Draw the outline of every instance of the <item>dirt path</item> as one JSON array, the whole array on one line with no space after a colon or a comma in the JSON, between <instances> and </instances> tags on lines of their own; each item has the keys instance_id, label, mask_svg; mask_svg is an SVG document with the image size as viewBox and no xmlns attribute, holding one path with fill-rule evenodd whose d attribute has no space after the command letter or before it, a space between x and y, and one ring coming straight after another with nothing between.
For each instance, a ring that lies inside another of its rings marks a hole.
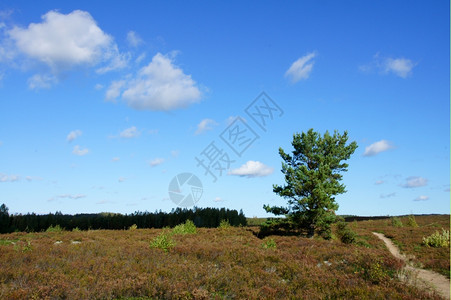
<instances>
[{"instance_id":1,"label":"dirt path","mask_svg":"<svg viewBox=\"0 0 451 300\"><path fill-rule=\"evenodd\" d=\"M404 269L406 272L411 274L411 276L405 276L405 280L410 284L414 285L420 288L430 290L432 286L432 288L437 291L440 295L446 299L450 299L450 280L444 276L435 272L414 267L408 264L406 257L400 253L399 249L395 246L391 240L380 233L373 232L379 239L383 240L389 250L393 256L406 262L406 266Z\"/></svg>"}]
</instances>

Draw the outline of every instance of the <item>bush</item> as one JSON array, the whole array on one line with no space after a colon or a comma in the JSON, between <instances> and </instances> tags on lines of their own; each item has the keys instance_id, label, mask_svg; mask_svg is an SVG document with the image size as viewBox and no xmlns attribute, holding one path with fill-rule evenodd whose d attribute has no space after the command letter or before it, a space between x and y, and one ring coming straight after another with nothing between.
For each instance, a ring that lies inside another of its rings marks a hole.
<instances>
[{"instance_id":1,"label":"bush","mask_svg":"<svg viewBox=\"0 0 451 300\"><path fill-rule=\"evenodd\" d=\"M403 223L401 221L398 217L393 217L392 216L391 221L392 226L397 227L403 227Z\"/></svg>"},{"instance_id":2,"label":"bush","mask_svg":"<svg viewBox=\"0 0 451 300\"><path fill-rule=\"evenodd\" d=\"M128 228L130 229L128 230L134 230L138 229L138 226L135 224L134 224Z\"/></svg>"},{"instance_id":3,"label":"bush","mask_svg":"<svg viewBox=\"0 0 451 300\"><path fill-rule=\"evenodd\" d=\"M407 226L412 227L418 227L418 225L416 221L414 216L412 215L411 215L408 217Z\"/></svg>"},{"instance_id":4,"label":"bush","mask_svg":"<svg viewBox=\"0 0 451 300\"><path fill-rule=\"evenodd\" d=\"M175 226L172 232L174 233L172 234L196 234L197 232L197 230L195 225L192 220L187 220L185 223Z\"/></svg>"},{"instance_id":5,"label":"bush","mask_svg":"<svg viewBox=\"0 0 451 300\"><path fill-rule=\"evenodd\" d=\"M342 221L341 221L337 223L337 231L336 233L338 237L343 243L350 244L355 243L356 239L356 234L353 230L348 227L346 222Z\"/></svg>"},{"instance_id":6,"label":"bush","mask_svg":"<svg viewBox=\"0 0 451 300\"><path fill-rule=\"evenodd\" d=\"M60 225L56 225L54 226L52 225L48 227L46 231L47 232L62 232L64 230Z\"/></svg>"},{"instance_id":7,"label":"bush","mask_svg":"<svg viewBox=\"0 0 451 300\"><path fill-rule=\"evenodd\" d=\"M450 243L449 231L442 228L442 234L438 231L427 237L423 237L423 244L429 247L447 247L451 244Z\"/></svg>"},{"instance_id":8,"label":"bush","mask_svg":"<svg viewBox=\"0 0 451 300\"><path fill-rule=\"evenodd\" d=\"M267 249L276 249L277 247L277 245L273 238L269 238L267 239L261 244L262 248Z\"/></svg>"},{"instance_id":9,"label":"bush","mask_svg":"<svg viewBox=\"0 0 451 300\"><path fill-rule=\"evenodd\" d=\"M72 232L80 232L81 230L77 227L76 227L72 229Z\"/></svg>"},{"instance_id":10,"label":"bush","mask_svg":"<svg viewBox=\"0 0 451 300\"><path fill-rule=\"evenodd\" d=\"M227 229L231 227L231 226L228 220L221 220L220 223L219 228L223 229Z\"/></svg>"},{"instance_id":11,"label":"bush","mask_svg":"<svg viewBox=\"0 0 451 300\"><path fill-rule=\"evenodd\" d=\"M158 248L163 250L166 252L167 252L172 248L175 246L175 242L172 238L172 236L170 233L166 232L162 232L159 236L155 237L151 243L150 242L150 247L153 248Z\"/></svg>"}]
</instances>

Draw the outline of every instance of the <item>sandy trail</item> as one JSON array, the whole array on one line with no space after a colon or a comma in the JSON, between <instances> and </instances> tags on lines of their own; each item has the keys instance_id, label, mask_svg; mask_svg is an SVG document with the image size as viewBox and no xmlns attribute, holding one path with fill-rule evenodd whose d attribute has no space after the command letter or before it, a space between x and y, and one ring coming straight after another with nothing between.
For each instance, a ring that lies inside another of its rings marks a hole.
<instances>
[{"instance_id":1,"label":"sandy trail","mask_svg":"<svg viewBox=\"0 0 451 300\"><path fill-rule=\"evenodd\" d=\"M416 286L423 289L430 289L431 287L439 293L443 297L446 299L450 299L450 280L444 276L435 272L414 267L408 264L406 257L400 253L399 249L395 246L391 240L380 233L373 232L373 234L383 241L393 256L406 262L405 271L412 273L413 278L417 278L421 280L408 280L408 283Z\"/></svg>"}]
</instances>

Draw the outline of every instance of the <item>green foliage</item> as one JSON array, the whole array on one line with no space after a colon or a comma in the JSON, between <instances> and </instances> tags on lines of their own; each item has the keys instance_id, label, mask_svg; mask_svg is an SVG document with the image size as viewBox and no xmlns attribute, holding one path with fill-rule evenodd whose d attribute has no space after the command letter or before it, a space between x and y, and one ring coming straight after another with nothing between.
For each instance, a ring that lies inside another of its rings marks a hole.
<instances>
[{"instance_id":1,"label":"green foliage","mask_svg":"<svg viewBox=\"0 0 451 300\"><path fill-rule=\"evenodd\" d=\"M197 231L196 227L193 221L189 220L188 219L185 223L175 226L172 232L174 233L172 234L196 234L197 232Z\"/></svg>"},{"instance_id":2,"label":"green foliage","mask_svg":"<svg viewBox=\"0 0 451 300\"><path fill-rule=\"evenodd\" d=\"M401 220L397 217L393 217L392 216L391 221L392 226L397 227L403 227L403 224Z\"/></svg>"},{"instance_id":3,"label":"green foliage","mask_svg":"<svg viewBox=\"0 0 451 300\"><path fill-rule=\"evenodd\" d=\"M408 217L407 226L416 228L417 226L418 228L418 225L415 219L414 215L411 215Z\"/></svg>"},{"instance_id":4,"label":"green foliage","mask_svg":"<svg viewBox=\"0 0 451 300\"><path fill-rule=\"evenodd\" d=\"M385 279L387 275L380 262L376 261L371 263L369 268L366 268L364 273L364 277L372 282L372 283L377 284L384 280Z\"/></svg>"},{"instance_id":5,"label":"green foliage","mask_svg":"<svg viewBox=\"0 0 451 300\"><path fill-rule=\"evenodd\" d=\"M286 215L295 225L308 229L308 234L311 238L317 229L324 237L330 237L330 225L336 221L335 211L339 208L334 196L346 192L344 184L339 183L343 176L339 173L347 171L348 164L341 162L350 158L358 146L355 141L346 146L348 138L347 131L342 135L335 131L332 137L327 130L323 137L312 129L305 133L294 133L292 144L294 148L291 155L286 153L283 149L279 147L279 153L283 160L282 165L282 172L285 176L286 186L273 185L273 191L280 196L288 200L288 207L264 206L265 210L276 215Z\"/></svg>"},{"instance_id":6,"label":"green foliage","mask_svg":"<svg viewBox=\"0 0 451 300\"><path fill-rule=\"evenodd\" d=\"M72 229L72 232L80 232L81 230L77 227L76 227Z\"/></svg>"},{"instance_id":7,"label":"green foliage","mask_svg":"<svg viewBox=\"0 0 451 300\"><path fill-rule=\"evenodd\" d=\"M262 248L267 249L276 249L277 247L277 245L273 238L269 238L265 239L263 243L261 245Z\"/></svg>"},{"instance_id":8,"label":"green foliage","mask_svg":"<svg viewBox=\"0 0 451 300\"><path fill-rule=\"evenodd\" d=\"M348 227L347 223L343 221L341 221L337 223L336 235L343 243L347 244L351 244L356 242L356 234L352 229Z\"/></svg>"},{"instance_id":9,"label":"green foliage","mask_svg":"<svg viewBox=\"0 0 451 300\"><path fill-rule=\"evenodd\" d=\"M220 221L219 228L223 229L227 229L231 227L231 226L228 220L224 219Z\"/></svg>"},{"instance_id":10,"label":"green foliage","mask_svg":"<svg viewBox=\"0 0 451 300\"><path fill-rule=\"evenodd\" d=\"M59 225L54 225L56 226L51 225L47 228L46 232L62 232L64 229Z\"/></svg>"},{"instance_id":11,"label":"green foliage","mask_svg":"<svg viewBox=\"0 0 451 300\"><path fill-rule=\"evenodd\" d=\"M435 248L442 247L449 247L450 245L450 241L449 230L446 230L442 228L442 234L438 231L427 237L423 237L423 244L429 247L437 247Z\"/></svg>"},{"instance_id":12,"label":"green foliage","mask_svg":"<svg viewBox=\"0 0 451 300\"><path fill-rule=\"evenodd\" d=\"M164 231L161 234L154 238L150 245L151 248L158 248L163 250L167 252L174 247L176 243L175 242L172 238L172 234L168 232Z\"/></svg>"},{"instance_id":13,"label":"green foliage","mask_svg":"<svg viewBox=\"0 0 451 300\"><path fill-rule=\"evenodd\" d=\"M134 224L130 226L129 229L130 230L134 230L138 229L138 226L135 224Z\"/></svg>"}]
</instances>

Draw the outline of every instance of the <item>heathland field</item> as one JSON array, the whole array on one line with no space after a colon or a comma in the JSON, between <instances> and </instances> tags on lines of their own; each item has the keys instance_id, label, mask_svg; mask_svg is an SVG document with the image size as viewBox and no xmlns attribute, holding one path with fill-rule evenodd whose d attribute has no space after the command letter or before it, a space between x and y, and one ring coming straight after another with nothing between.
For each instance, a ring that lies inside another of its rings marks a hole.
<instances>
[{"instance_id":1,"label":"heathland field","mask_svg":"<svg viewBox=\"0 0 451 300\"><path fill-rule=\"evenodd\" d=\"M391 239L416 265L439 272L449 278L449 247L430 247L423 244L423 238L443 229L450 230L449 215L415 216L417 227L405 217L349 222L347 227L356 234L352 244L344 244L338 237L328 240L317 238L310 239L294 235L258 237L259 227L228 227L225 223L219 228L209 229L180 226L175 229L151 229L107 230L67 231L56 229L38 233L13 233L0 235L0 299L303 299L440 299L437 294L408 285L399 279L407 275L402 269L403 262L393 257L382 242L371 232L381 232Z\"/></svg>"}]
</instances>

